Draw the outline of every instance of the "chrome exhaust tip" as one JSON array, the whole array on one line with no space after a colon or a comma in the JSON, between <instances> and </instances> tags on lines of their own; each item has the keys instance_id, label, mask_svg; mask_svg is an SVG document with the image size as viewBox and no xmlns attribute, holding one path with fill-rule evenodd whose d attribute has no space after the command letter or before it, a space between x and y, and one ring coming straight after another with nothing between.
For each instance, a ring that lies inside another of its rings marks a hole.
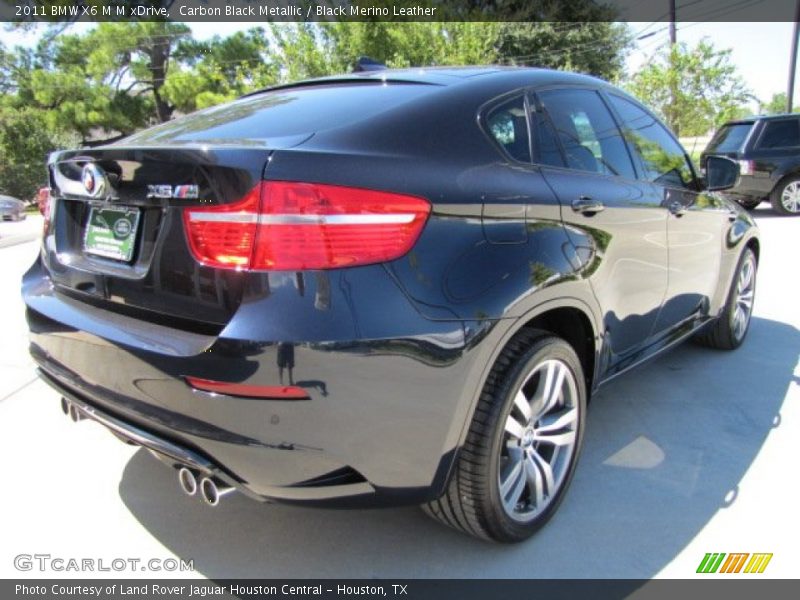
<instances>
[{"instance_id":1,"label":"chrome exhaust tip","mask_svg":"<svg viewBox=\"0 0 800 600\"><path fill-rule=\"evenodd\" d=\"M209 506L216 507L223 496L235 491L235 488L221 484L217 484L212 478L204 477L200 482L200 490L202 498Z\"/></svg>"},{"instance_id":2,"label":"chrome exhaust tip","mask_svg":"<svg viewBox=\"0 0 800 600\"><path fill-rule=\"evenodd\" d=\"M183 492L189 496L194 496L198 487L197 480L194 473L189 469L183 466L178 472L178 478L180 486Z\"/></svg>"},{"instance_id":3,"label":"chrome exhaust tip","mask_svg":"<svg viewBox=\"0 0 800 600\"><path fill-rule=\"evenodd\" d=\"M79 410L73 403L69 403L68 412L70 419L75 423L76 423L83 419L83 415L81 414Z\"/></svg>"}]
</instances>

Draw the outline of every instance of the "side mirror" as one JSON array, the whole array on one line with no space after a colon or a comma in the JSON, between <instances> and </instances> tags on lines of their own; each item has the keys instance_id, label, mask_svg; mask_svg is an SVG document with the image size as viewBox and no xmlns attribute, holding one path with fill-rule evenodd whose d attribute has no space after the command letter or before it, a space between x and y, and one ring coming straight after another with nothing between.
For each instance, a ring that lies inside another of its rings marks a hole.
<instances>
[{"instance_id":1,"label":"side mirror","mask_svg":"<svg viewBox=\"0 0 800 600\"><path fill-rule=\"evenodd\" d=\"M740 174L739 166L737 162L728 158L719 156L707 156L705 163L705 176L707 184L706 189L709 191L714 191L723 190L731 188L736 184Z\"/></svg>"}]
</instances>

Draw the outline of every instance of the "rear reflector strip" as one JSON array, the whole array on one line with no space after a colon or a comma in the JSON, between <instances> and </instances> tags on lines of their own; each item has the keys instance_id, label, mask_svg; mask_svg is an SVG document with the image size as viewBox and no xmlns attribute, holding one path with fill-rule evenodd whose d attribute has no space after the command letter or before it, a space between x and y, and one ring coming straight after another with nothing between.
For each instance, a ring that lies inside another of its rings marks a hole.
<instances>
[{"instance_id":1,"label":"rear reflector strip","mask_svg":"<svg viewBox=\"0 0 800 600\"><path fill-rule=\"evenodd\" d=\"M207 392L247 398L257 398L287 400L306 400L310 399L307 393L303 388L296 386L265 386L226 382L186 376L185 380L192 388Z\"/></svg>"}]
</instances>

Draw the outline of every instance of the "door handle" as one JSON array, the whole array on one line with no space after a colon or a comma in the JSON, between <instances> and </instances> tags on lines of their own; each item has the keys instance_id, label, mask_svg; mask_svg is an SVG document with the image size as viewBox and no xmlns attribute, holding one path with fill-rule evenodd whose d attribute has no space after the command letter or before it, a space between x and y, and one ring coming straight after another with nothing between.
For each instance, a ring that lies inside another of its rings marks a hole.
<instances>
[{"instance_id":1,"label":"door handle","mask_svg":"<svg viewBox=\"0 0 800 600\"><path fill-rule=\"evenodd\" d=\"M687 211L686 207L681 203L677 201L669 203L669 209L670 213L671 213L677 217L683 216Z\"/></svg>"},{"instance_id":2,"label":"door handle","mask_svg":"<svg viewBox=\"0 0 800 600\"><path fill-rule=\"evenodd\" d=\"M603 202L595 200L587 196L580 196L580 197L572 201L572 207L573 211L588 215L603 211L605 209Z\"/></svg>"}]
</instances>

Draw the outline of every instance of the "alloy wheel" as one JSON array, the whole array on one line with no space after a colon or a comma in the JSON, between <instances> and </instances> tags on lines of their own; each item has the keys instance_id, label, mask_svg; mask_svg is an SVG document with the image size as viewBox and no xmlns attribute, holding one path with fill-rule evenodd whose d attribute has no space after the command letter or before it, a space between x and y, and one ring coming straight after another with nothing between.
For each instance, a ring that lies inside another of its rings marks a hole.
<instances>
[{"instance_id":1,"label":"alloy wheel","mask_svg":"<svg viewBox=\"0 0 800 600\"><path fill-rule=\"evenodd\" d=\"M741 340L747 330L752 313L753 304L755 289L755 260L753 254L748 254L742 264L737 279L735 296L734 300L735 304L731 313L731 326L734 338L737 342Z\"/></svg>"},{"instance_id":2,"label":"alloy wheel","mask_svg":"<svg viewBox=\"0 0 800 600\"><path fill-rule=\"evenodd\" d=\"M526 377L514 396L514 401L505 422L498 474L498 483L504 511L512 519L519 522L530 522L543 512L556 496L566 479L578 439L579 405L578 390L574 374L562 360L550 359L537 364Z\"/></svg>"},{"instance_id":3,"label":"alloy wheel","mask_svg":"<svg viewBox=\"0 0 800 600\"><path fill-rule=\"evenodd\" d=\"M785 186L781 194L781 204L789 213L796 213L800 212L800 181L793 181Z\"/></svg>"}]
</instances>

